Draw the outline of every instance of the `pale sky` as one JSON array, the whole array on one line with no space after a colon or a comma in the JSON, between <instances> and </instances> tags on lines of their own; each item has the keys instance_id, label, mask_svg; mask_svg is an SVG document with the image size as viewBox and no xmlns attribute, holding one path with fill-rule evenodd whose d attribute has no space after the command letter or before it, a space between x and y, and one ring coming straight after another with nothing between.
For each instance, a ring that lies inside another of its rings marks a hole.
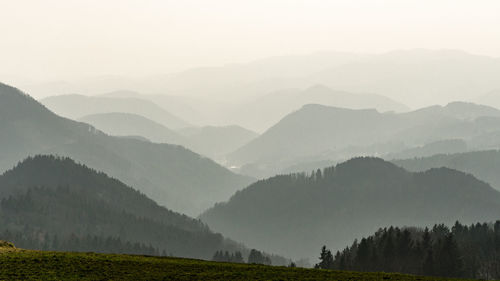
<instances>
[{"instance_id":1,"label":"pale sky","mask_svg":"<svg viewBox=\"0 0 500 281\"><path fill-rule=\"evenodd\" d=\"M311 53L317 51L379 52L408 48L459 49L473 53L500 57L500 0L354 0L337 1L317 0L110 0L0 0L0 74L44 80L59 80L106 74L137 76L172 72L194 67L247 61L268 56Z\"/></svg>"}]
</instances>

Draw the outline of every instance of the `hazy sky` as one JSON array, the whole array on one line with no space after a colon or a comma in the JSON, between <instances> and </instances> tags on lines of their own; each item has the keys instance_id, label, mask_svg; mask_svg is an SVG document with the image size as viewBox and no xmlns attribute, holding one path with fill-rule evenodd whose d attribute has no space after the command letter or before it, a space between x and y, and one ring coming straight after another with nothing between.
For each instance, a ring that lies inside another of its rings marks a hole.
<instances>
[{"instance_id":1,"label":"hazy sky","mask_svg":"<svg viewBox=\"0 0 500 281\"><path fill-rule=\"evenodd\" d=\"M143 75L172 72L194 66L213 65L243 61L269 56L312 52L322 50L363 52L380 52L403 48L445 48L460 49L474 53L500 57L500 1L496 0L348 0L344 1L312 0L136 0L0 0L0 50L1 74L39 79L70 79L76 77L106 74Z\"/></svg>"}]
</instances>

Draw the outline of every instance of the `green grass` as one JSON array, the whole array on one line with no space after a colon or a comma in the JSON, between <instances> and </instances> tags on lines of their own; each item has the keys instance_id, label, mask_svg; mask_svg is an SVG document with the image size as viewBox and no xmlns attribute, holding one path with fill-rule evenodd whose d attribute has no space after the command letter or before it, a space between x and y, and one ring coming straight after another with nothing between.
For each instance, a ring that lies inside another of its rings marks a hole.
<instances>
[{"instance_id":1,"label":"green grass","mask_svg":"<svg viewBox=\"0 0 500 281\"><path fill-rule=\"evenodd\" d=\"M8 250L0 253L0 280L447 280L436 278L384 273L367 273L321 270L254 265L223 263L176 258L126 255L84 253L47 252L23 250Z\"/></svg>"}]
</instances>

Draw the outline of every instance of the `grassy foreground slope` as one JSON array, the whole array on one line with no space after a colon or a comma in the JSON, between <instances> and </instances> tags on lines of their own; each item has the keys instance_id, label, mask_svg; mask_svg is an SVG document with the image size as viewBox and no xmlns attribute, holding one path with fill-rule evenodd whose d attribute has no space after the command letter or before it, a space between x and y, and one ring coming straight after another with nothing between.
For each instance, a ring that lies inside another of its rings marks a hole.
<instances>
[{"instance_id":1,"label":"grassy foreground slope","mask_svg":"<svg viewBox=\"0 0 500 281\"><path fill-rule=\"evenodd\" d=\"M422 277L407 275L383 273L367 273L310 269L241 264L211 262L198 260L175 258L110 254L51 252L24 250L10 247L4 248L0 252L0 280L452 280L429 277Z\"/></svg>"}]
</instances>

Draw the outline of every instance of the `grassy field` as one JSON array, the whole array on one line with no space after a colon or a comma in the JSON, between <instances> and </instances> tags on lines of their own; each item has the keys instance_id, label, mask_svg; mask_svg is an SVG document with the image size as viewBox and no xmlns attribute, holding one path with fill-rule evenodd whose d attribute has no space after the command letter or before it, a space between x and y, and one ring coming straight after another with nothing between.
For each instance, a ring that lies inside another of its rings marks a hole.
<instances>
[{"instance_id":1,"label":"grassy field","mask_svg":"<svg viewBox=\"0 0 500 281\"><path fill-rule=\"evenodd\" d=\"M447 280L435 278L383 273L363 273L266 266L210 262L197 260L174 258L107 254L83 253L48 252L23 250L13 248L4 248L0 253L0 280Z\"/></svg>"}]
</instances>

